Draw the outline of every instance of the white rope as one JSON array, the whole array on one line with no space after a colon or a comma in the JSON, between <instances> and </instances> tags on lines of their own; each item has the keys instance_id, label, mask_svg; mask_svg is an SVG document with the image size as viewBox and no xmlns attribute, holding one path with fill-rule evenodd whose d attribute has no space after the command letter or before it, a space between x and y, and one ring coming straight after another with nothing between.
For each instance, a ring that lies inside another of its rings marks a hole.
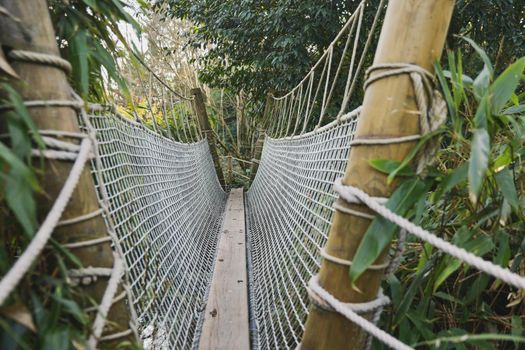
<instances>
[{"instance_id":1,"label":"white rope","mask_svg":"<svg viewBox=\"0 0 525 350\"><path fill-rule=\"evenodd\" d=\"M81 248L100 244L112 241L110 236L106 236L98 238L95 239L77 242L74 243L62 244L63 247L71 249Z\"/></svg>"},{"instance_id":2,"label":"white rope","mask_svg":"<svg viewBox=\"0 0 525 350\"><path fill-rule=\"evenodd\" d=\"M335 311L342 315L379 340L391 348L397 350L413 350L413 348L405 344L379 328L374 323L357 314L359 312L364 312L371 311L383 304L386 300L379 297L368 303L357 304L345 303L340 301L319 285L317 275L309 281L309 288L314 292Z\"/></svg>"},{"instance_id":3,"label":"white rope","mask_svg":"<svg viewBox=\"0 0 525 350\"><path fill-rule=\"evenodd\" d=\"M326 247L324 247L320 249L320 254L324 259L334 263L337 264L345 266L352 266L352 261L350 260L340 258L332 255L326 252ZM390 263L388 260L387 262L379 264L373 264L368 267L368 269L375 270L382 270L388 267L389 267Z\"/></svg>"},{"instance_id":4,"label":"white rope","mask_svg":"<svg viewBox=\"0 0 525 350\"><path fill-rule=\"evenodd\" d=\"M30 243L22 254L3 278L0 282L0 306L4 303L6 299L12 291L17 285L44 248L61 216L79 180L80 176L89 157L90 151L92 146L90 140L85 139L81 142L78 156L65 183L49 213Z\"/></svg>"},{"instance_id":5,"label":"white rope","mask_svg":"<svg viewBox=\"0 0 525 350\"><path fill-rule=\"evenodd\" d=\"M66 60L56 55L24 50L12 50L8 52L8 57L12 60L27 62L52 66L58 68L62 70L68 74L72 71L72 67L70 63Z\"/></svg>"},{"instance_id":6,"label":"white rope","mask_svg":"<svg viewBox=\"0 0 525 350\"><path fill-rule=\"evenodd\" d=\"M58 227L70 225L86 221L99 216L103 213L103 209L98 209L83 215L68 219L66 219L59 221L56 227Z\"/></svg>"},{"instance_id":7,"label":"white rope","mask_svg":"<svg viewBox=\"0 0 525 350\"><path fill-rule=\"evenodd\" d=\"M123 261L121 259L117 254L113 254L114 260L114 265L103 297L99 307L98 312L92 327L92 333L88 341L89 348L94 349L96 348L97 342L101 335L106 321L109 310L111 307L123 273L124 267Z\"/></svg>"},{"instance_id":8,"label":"white rope","mask_svg":"<svg viewBox=\"0 0 525 350\"><path fill-rule=\"evenodd\" d=\"M134 321L131 327L137 329L140 337L146 327L151 325L154 334L165 334L154 342L160 348L189 348L197 341L198 331L204 315L201 306L205 299L211 277L216 245L226 197L219 184L206 140L186 144L174 141L153 132L141 125L104 109L97 109L95 114L83 115L82 122L96 143L93 167L100 202L116 252L122 257L125 264L124 288L128 296L128 304ZM118 335L101 336L100 342L109 339Z\"/></svg>"},{"instance_id":9,"label":"white rope","mask_svg":"<svg viewBox=\"0 0 525 350\"><path fill-rule=\"evenodd\" d=\"M517 288L525 290L525 277L519 275L505 268L503 268L493 263L475 255L440 238L396 214L381 204L380 204L367 194L358 188L351 186L344 186L339 178L334 184L334 188L344 200L351 202L359 201L385 218L403 229L444 252L475 268L507 283Z\"/></svg>"}]
</instances>

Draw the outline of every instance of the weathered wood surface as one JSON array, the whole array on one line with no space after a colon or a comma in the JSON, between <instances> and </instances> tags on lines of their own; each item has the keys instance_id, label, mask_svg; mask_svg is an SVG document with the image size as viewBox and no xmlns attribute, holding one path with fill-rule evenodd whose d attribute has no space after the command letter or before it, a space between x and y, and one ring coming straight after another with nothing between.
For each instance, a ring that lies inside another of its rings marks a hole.
<instances>
[{"instance_id":1,"label":"weathered wood surface","mask_svg":"<svg viewBox=\"0 0 525 350\"><path fill-rule=\"evenodd\" d=\"M199 347L201 350L214 349L234 350L249 349L249 327L248 304L246 258L245 235L245 221L243 195L243 189L232 189L228 199L223 227L218 245L218 250L210 293L205 313L205 318Z\"/></svg>"}]
</instances>

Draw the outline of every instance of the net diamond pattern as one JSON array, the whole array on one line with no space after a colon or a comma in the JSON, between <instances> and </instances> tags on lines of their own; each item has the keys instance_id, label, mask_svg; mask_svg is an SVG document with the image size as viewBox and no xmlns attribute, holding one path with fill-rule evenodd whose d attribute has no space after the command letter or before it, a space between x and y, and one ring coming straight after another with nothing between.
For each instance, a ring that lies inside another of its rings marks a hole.
<instances>
[{"instance_id":1,"label":"net diamond pattern","mask_svg":"<svg viewBox=\"0 0 525 350\"><path fill-rule=\"evenodd\" d=\"M343 117L339 123L335 121L316 131L298 136L277 139L266 137L261 161L257 175L247 195L248 252L252 270L250 294L254 346L263 349L294 349L300 343L308 310L308 298L306 289L309 279L316 274L320 266L319 250L326 242L334 210L332 206L336 196L332 189L334 180L344 174L349 148L356 127L358 110Z\"/></svg>"},{"instance_id":2,"label":"net diamond pattern","mask_svg":"<svg viewBox=\"0 0 525 350\"><path fill-rule=\"evenodd\" d=\"M99 167L92 166L104 182L96 185L100 194L103 189L107 194L111 221L126 261L131 300L129 304L135 311L145 347L161 349L188 348L195 344L202 319L213 269L213 262L226 199L226 195L220 187L206 140L186 144L173 141L157 134L134 122L116 116L95 114L88 116L96 131L97 145L100 158Z\"/></svg>"}]
</instances>

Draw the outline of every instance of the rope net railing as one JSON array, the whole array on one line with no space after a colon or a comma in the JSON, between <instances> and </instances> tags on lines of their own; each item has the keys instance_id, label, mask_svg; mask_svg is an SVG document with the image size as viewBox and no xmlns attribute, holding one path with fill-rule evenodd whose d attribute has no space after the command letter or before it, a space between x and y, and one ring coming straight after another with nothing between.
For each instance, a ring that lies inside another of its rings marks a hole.
<instances>
[{"instance_id":1,"label":"rope net railing","mask_svg":"<svg viewBox=\"0 0 525 350\"><path fill-rule=\"evenodd\" d=\"M351 147L412 142L428 137L442 125L446 118L446 106L435 86L432 74L419 66L395 62L370 66L362 80L365 89L378 80L399 75L409 76L419 114L419 134L396 137L354 138L360 107L348 112L364 58L380 15L381 3L366 40L360 40L361 21L367 2L361 2L342 30L304 79L293 89L280 97L270 96L262 122L267 133L257 174L247 195L247 215L250 276L250 297L252 316L252 341L255 347L263 349L283 348L294 349L300 346L310 303L326 311L340 314L368 334L360 345L365 349L371 348L373 337L390 348L406 350L412 348L381 329L378 324L382 310L390 301L380 289L376 298L366 303L349 303L338 300L320 285L317 273L321 265L321 259L350 268L353 262L330 254L324 248L335 210L373 221L374 215L345 207L335 201L364 205L380 216L400 227L396 253L386 264L369 265L368 269L384 270L386 274L393 272L399 264L405 239L409 235L426 242L446 254L516 288L525 289L525 278L448 242L389 210L385 205L389 198L371 197L358 188L343 185L341 181ZM438 144L433 140L426 143L416 158L418 175L430 162Z\"/></svg>"},{"instance_id":2,"label":"rope net railing","mask_svg":"<svg viewBox=\"0 0 525 350\"><path fill-rule=\"evenodd\" d=\"M69 132L57 130L40 130L46 149L33 151L33 156L74 163L58 197L30 243L0 281L0 305L3 304L48 244L56 228L83 222L101 216L106 220L107 236L63 244L63 248L71 250L111 243L113 250L113 267L86 266L68 270L68 282L72 287L87 288L99 278L109 281L101 299L84 311L94 314L88 346L94 349L99 343L122 338L134 334L150 349L192 348L197 344L212 275L217 242L227 196L219 183L207 141L196 132L183 143L167 137L115 111L115 107L90 106L87 113L83 101L74 93L70 100L25 101L26 107L69 107L77 110L82 132ZM84 169L90 162L101 209L61 221L62 215L72 197ZM125 298L130 315L129 329L111 333L106 330L108 313L113 304ZM189 104L184 115L188 121L194 112ZM47 54L46 59L62 62L62 59Z\"/></svg>"},{"instance_id":3,"label":"rope net railing","mask_svg":"<svg viewBox=\"0 0 525 350\"><path fill-rule=\"evenodd\" d=\"M134 309L140 334L148 348L187 348L192 346L197 339L211 277L216 246L224 208L226 195L219 185L206 139L189 144L175 142L159 135L132 121L102 112L88 115L96 134L99 161L93 164L95 178L100 180L96 185L101 198L107 195L109 221L125 259L129 284L129 305Z\"/></svg>"},{"instance_id":4,"label":"rope net railing","mask_svg":"<svg viewBox=\"0 0 525 350\"><path fill-rule=\"evenodd\" d=\"M308 310L308 294L306 289L308 282L317 272L320 266L320 250L326 242L333 212L333 204L336 198L333 188L333 182L344 174L349 151L349 144L353 138L359 109L342 117L339 122L335 121L317 130L300 136L277 139L266 137L259 169L247 196L247 217L250 259L252 268L251 295L252 314L255 328L252 333L254 345L262 349L286 348L293 349L300 343Z\"/></svg>"},{"instance_id":5,"label":"rope net railing","mask_svg":"<svg viewBox=\"0 0 525 350\"><path fill-rule=\"evenodd\" d=\"M262 154L256 175L247 195L247 216L249 252L251 271L250 295L252 311L252 344L261 349L283 348L294 349L300 344L308 312L309 298L307 290L309 281L319 271L321 259L320 251L326 242L334 210L333 205L337 197L333 189L333 182L344 174L360 108L352 104L351 96L355 94L367 53L372 45L371 39L381 18L384 2L372 9L362 0L326 50L300 83L289 92L279 97L271 95L267 103L261 129L266 130ZM374 19L370 28L365 28L362 24L365 12L370 11Z\"/></svg>"},{"instance_id":6,"label":"rope net railing","mask_svg":"<svg viewBox=\"0 0 525 350\"><path fill-rule=\"evenodd\" d=\"M383 0L374 8L366 1L361 1L337 35L303 79L290 91L279 96L272 94L263 119L261 125L268 135L278 138L286 136L303 134L310 130L318 128L334 119L339 119L344 115L359 106L359 98L355 98L358 92L358 86L363 76L361 72L366 63L367 53L372 47L374 34L381 18L384 5ZM373 20L369 28L365 28L363 21L365 14L373 16Z\"/></svg>"}]
</instances>

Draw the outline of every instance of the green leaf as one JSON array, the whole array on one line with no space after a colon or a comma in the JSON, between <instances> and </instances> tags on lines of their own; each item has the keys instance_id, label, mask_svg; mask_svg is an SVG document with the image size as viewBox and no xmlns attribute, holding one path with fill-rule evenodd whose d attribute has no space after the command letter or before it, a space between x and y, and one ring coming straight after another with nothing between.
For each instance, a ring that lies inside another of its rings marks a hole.
<instances>
[{"instance_id":1,"label":"green leaf","mask_svg":"<svg viewBox=\"0 0 525 350\"><path fill-rule=\"evenodd\" d=\"M444 343L457 344L465 343L477 344L478 341L486 340L493 341L510 341L514 342L525 343L525 338L520 336L501 334L497 334L485 333L483 334L471 334L473 335L466 334L458 336L441 337L430 341L421 342L412 345L416 347L425 345L430 346L437 346Z\"/></svg>"},{"instance_id":2,"label":"green leaf","mask_svg":"<svg viewBox=\"0 0 525 350\"><path fill-rule=\"evenodd\" d=\"M472 203L477 204L478 198L488 165L490 146L490 139L487 130L483 129L476 129L474 133L473 141L472 141L468 175L469 183L469 196Z\"/></svg>"},{"instance_id":3,"label":"green leaf","mask_svg":"<svg viewBox=\"0 0 525 350\"><path fill-rule=\"evenodd\" d=\"M350 268L350 281L355 288L355 282L369 266L375 262L391 241L395 233L398 229L396 225L381 217L376 217L371 223L362 240L357 250ZM407 213L418 200L422 196L426 194L428 187L425 183L417 178L415 178L405 182L398 187L387 202L386 207L397 214L403 216Z\"/></svg>"},{"instance_id":4,"label":"green leaf","mask_svg":"<svg viewBox=\"0 0 525 350\"><path fill-rule=\"evenodd\" d=\"M41 149L45 148L43 140L26 107L22 98L17 91L12 88L9 84L0 84L0 87L7 92L10 105L14 110L17 116L21 118L25 125L31 132L33 139Z\"/></svg>"},{"instance_id":5,"label":"green leaf","mask_svg":"<svg viewBox=\"0 0 525 350\"><path fill-rule=\"evenodd\" d=\"M514 336L522 336L523 334L523 323L521 317L517 315L513 315L511 319L511 334ZM518 341L514 341L515 347L516 350L520 349L519 348L519 343Z\"/></svg>"},{"instance_id":6,"label":"green leaf","mask_svg":"<svg viewBox=\"0 0 525 350\"><path fill-rule=\"evenodd\" d=\"M89 50L87 42L87 35L86 30L82 30L76 33L71 41L70 58L74 60L73 69L74 67L73 73L75 78L79 85L80 93L84 97L88 95L89 89L89 69L88 60Z\"/></svg>"},{"instance_id":7,"label":"green leaf","mask_svg":"<svg viewBox=\"0 0 525 350\"><path fill-rule=\"evenodd\" d=\"M375 160L370 160L369 163L373 168L381 172L386 174L390 174L397 169L401 167L401 162L394 160L386 160L379 159ZM414 176L415 174L409 166L405 164L398 172L398 176Z\"/></svg>"},{"instance_id":8,"label":"green leaf","mask_svg":"<svg viewBox=\"0 0 525 350\"><path fill-rule=\"evenodd\" d=\"M511 65L500 75L498 77L490 87L492 113L496 114L500 114L516 90L522 77L522 74L525 68L525 57L520 59Z\"/></svg>"},{"instance_id":9,"label":"green leaf","mask_svg":"<svg viewBox=\"0 0 525 350\"><path fill-rule=\"evenodd\" d=\"M481 235L473 239L466 240L461 238L452 241L454 244L476 255L481 256L491 251L494 245L489 236ZM440 265L440 269L434 281L433 291L436 291L447 279L451 275L461 267L462 263L461 261L447 256ZM464 227L463 230L457 231L457 235L465 234L466 230L466 235L469 239L472 233Z\"/></svg>"},{"instance_id":10,"label":"green leaf","mask_svg":"<svg viewBox=\"0 0 525 350\"><path fill-rule=\"evenodd\" d=\"M471 45L481 58L484 64L484 66L482 70L475 79L473 85L475 93L479 101L485 95L489 88L490 81L492 80L493 69L492 64L489 58L484 50L472 40L466 37L461 37Z\"/></svg>"},{"instance_id":11,"label":"green leaf","mask_svg":"<svg viewBox=\"0 0 525 350\"><path fill-rule=\"evenodd\" d=\"M457 168L453 170L447 175L443 179L434 192L432 196L433 200L435 201L439 200L442 196L451 190L455 187L460 183L467 179L468 170L469 166L468 162L465 162Z\"/></svg>"},{"instance_id":12,"label":"green leaf","mask_svg":"<svg viewBox=\"0 0 525 350\"><path fill-rule=\"evenodd\" d=\"M23 228L24 232L28 237L32 237L36 228L36 205L33 196L33 191L36 187L37 181L31 169L27 166L8 148L4 144L0 143L0 159L4 161L9 167L4 188L5 192L5 199L9 207Z\"/></svg>"},{"instance_id":13,"label":"green leaf","mask_svg":"<svg viewBox=\"0 0 525 350\"><path fill-rule=\"evenodd\" d=\"M503 169L495 174L495 179L498 186L504 197L514 209L518 209L520 204L519 202L518 195L514 181L512 173L509 169Z\"/></svg>"}]
</instances>

